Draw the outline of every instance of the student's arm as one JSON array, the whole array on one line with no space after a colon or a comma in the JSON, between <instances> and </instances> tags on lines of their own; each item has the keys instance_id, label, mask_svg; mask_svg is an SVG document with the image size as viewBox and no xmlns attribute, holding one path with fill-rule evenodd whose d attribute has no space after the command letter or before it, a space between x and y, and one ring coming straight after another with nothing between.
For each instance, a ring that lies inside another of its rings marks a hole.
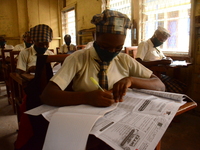
<instances>
[{"instance_id":1,"label":"student's arm","mask_svg":"<svg viewBox=\"0 0 200 150\"><path fill-rule=\"evenodd\" d=\"M145 89L161 91L165 91L165 86L159 78L153 74L152 74L150 78L146 78L130 77L126 77L120 80L116 83L115 83L113 87L113 91L114 99L120 101L122 101L122 98L125 94L127 90L127 88L134 88Z\"/></svg>"},{"instance_id":2,"label":"student's arm","mask_svg":"<svg viewBox=\"0 0 200 150\"><path fill-rule=\"evenodd\" d=\"M19 74L25 73L26 72L20 69L16 69L16 72Z\"/></svg>"},{"instance_id":3,"label":"student's arm","mask_svg":"<svg viewBox=\"0 0 200 150\"><path fill-rule=\"evenodd\" d=\"M156 66L160 64L169 65L172 61L173 60L167 59L158 60L152 61L144 61L139 58L137 58L135 59L146 67Z\"/></svg>"},{"instance_id":4,"label":"student's arm","mask_svg":"<svg viewBox=\"0 0 200 150\"><path fill-rule=\"evenodd\" d=\"M51 81L50 81L46 87L45 88L40 98L41 98L42 103L49 105L58 106L68 106L73 105L86 104L99 107L104 107L109 106L115 102L111 93L112 92L106 91L104 92L100 90L97 90L89 92L78 92L62 91L58 85Z\"/></svg>"}]
</instances>

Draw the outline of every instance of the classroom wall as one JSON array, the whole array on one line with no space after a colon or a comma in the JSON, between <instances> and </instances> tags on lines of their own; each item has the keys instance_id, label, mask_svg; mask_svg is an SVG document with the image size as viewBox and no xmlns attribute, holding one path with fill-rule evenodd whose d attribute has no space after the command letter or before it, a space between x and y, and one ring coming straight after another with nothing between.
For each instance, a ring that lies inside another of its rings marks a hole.
<instances>
[{"instance_id":1,"label":"classroom wall","mask_svg":"<svg viewBox=\"0 0 200 150\"><path fill-rule=\"evenodd\" d=\"M90 23L90 21L95 14L101 13L101 0L71 0L67 0L66 3L66 7L63 9L65 10L69 9L74 6L76 5L77 15L76 13L77 25L77 31L85 29L90 29L88 28L96 27L94 25Z\"/></svg>"},{"instance_id":2,"label":"classroom wall","mask_svg":"<svg viewBox=\"0 0 200 150\"><path fill-rule=\"evenodd\" d=\"M61 4L61 0L0 0L1 5L0 6L0 35L6 35L7 44L11 45L15 45L21 43L22 41L22 35L32 27L33 27L38 24L46 24L50 26L53 30L53 35L54 39L53 40L50 44L49 48L53 48L53 49L59 45L60 33L60 21L59 23Z\"/></svg>"},{"instance_id":3,"label":"classroom wall","mask_svg":"<svg viewBox=\"0 0 200 150\"><path fill-rule=\"evenodd\" d=\"M101 5L102 4L101 0L87 0L89 1L83 0L67 0L64 9L63 7L63 11L65 11L70 9L74 7L76 11L76 26L77 36L76 34L77 40L76 38L77 42L78 45L82 45L86 44L91 41L93 40L93 32L91 32L95 30L90 30L91 28L95 28L95 25L90 23L90 22L92 18L95 14L99 14L102 12ZM83 33L83 29L84 31L84 36ZM87 31L87 32L85 31L86 29Z\"/></svg>"}]
</instances>

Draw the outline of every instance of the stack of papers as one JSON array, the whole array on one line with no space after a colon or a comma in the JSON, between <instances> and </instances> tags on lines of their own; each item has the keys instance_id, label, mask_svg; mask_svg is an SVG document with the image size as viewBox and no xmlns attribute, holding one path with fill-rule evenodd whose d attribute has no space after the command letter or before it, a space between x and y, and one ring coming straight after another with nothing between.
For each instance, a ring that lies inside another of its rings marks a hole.
<instances>
[{"instance_id":1,"label":"stack of papers","mask_svg":"<svg viewBox=\"0 0 200 150\"><path fill-rule=\"evenodd\" d=\"M177 60L173 61L170 65L171 66L187 66L187 64L185 60L183 61L178 61Z\"/></svg>"}]
</instances>

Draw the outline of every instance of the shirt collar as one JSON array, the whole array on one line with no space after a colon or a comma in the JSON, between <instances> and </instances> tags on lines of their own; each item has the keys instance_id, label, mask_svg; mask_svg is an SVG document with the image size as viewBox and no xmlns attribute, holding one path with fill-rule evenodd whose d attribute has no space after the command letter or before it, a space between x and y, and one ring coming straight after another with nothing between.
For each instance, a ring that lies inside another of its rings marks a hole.
<instances>
[{"instance_id":1,"label":"shirt collar","mask_svg":"<svg viewBox=\"0 0 200 150\"><path fill-rule=\"evenodd\" d=\"M154 44L152 43L151 39L147 39L149 40L146 42L150 43L148 44L154 48Z\"/></svg>"},{"instance_id":2,"label":"shirt collar","mask_svg":"<svg viewBox=\"0 0 200 150\"><path fill-rule=\"evenodd\" d=\"M34 49L34 45L32 48L32 54L35 55L37 54L36 50Z\"/></svg>"}]
</instances>

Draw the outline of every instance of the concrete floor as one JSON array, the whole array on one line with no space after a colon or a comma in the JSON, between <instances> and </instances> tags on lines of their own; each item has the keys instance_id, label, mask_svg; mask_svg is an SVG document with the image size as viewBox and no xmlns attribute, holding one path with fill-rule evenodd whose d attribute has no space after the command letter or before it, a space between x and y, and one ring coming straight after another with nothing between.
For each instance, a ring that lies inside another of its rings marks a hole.
<instances>
[{"instance_id":1,"label":"concrete floor","mask_svg":"<svg viewBox=\"0 0 200 150\"><path fill-rule=\"evenodd\" d=\"M13 144L16 139L17 135L17 131L18 127L17 124L17 120L16 116L13 111L12 106L8 104L8 100L6 94L6 89L4 84L0 83L0 150L12 150L14 149L14 145Z\"/></svg>"},{"instance_id":2,"label":"concrete floor","mask_svg":"<svg viewBox=\"0 0 200 150\"><path fill-rule=\"evenodd\" d=\"M174 118L172 122L168 128L161 141L161 150L200 150L200 113L194 110L192 110L188 112L180 115ZM12 106L8 104L7 98L6 95L6 90L4 85L0 83L0 150L13 150L14 148L13 144L16 139L17 135L17 132L16 132L18 128L16 115L13 113Z\"/></svg>"}]
</instances>

